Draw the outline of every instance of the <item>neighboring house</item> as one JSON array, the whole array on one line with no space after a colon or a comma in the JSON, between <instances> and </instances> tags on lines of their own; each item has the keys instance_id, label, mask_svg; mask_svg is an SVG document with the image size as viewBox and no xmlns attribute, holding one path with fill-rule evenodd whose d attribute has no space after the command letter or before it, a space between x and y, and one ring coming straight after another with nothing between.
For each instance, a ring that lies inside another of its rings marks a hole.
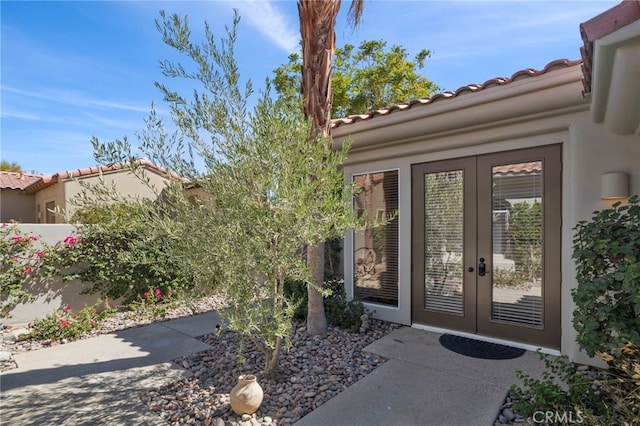
<instances>
[{"instance_id":1,"label":"neighboring house","mask_svg":"<svg viewBox=\"0 0 640 426\"><path fill-rule=\"evenodd\" d=\"M573 227L581 220L590 220L593 211L611 206L615 198L623 201L631 194L640 193L640 1L626 1L581 25L583 61L555 60L540 71L528 69L516 73L510 78L498 78L427 98L334 121L333 135L336 146L351 138L352 146L344 169L348 180L364 188L354 203L359 213L373 215L398 213L385 227L351 233L345 237L345 281L348 294L361 298L374 317L431 330L452 332L566 355L575 361L593 363L577 347L572 320L574 306L570 292L577 285L572 253Z\"/></svg>"},{"instance_id":2,"label":"neighboring house","mask_svg":"<svg viewBox=\"0 0 640 426\"><path fill-rule=\"evenodd\" d=\"M121 165L108 166L83 168L47 176L8 172L0 172L0 222L4 223L13 220L23 223L64 223L64 217L54 212L64 212L70 217L76 208L69 202L83 190L79 181L93 184L98 183L101 176L107 185L115 185L120 196L135 198L156 198L156 193ZM146 174L159 193L168 181L166 171L150 162L141 159L141 165Z\"/></svg>"}]
</instances>

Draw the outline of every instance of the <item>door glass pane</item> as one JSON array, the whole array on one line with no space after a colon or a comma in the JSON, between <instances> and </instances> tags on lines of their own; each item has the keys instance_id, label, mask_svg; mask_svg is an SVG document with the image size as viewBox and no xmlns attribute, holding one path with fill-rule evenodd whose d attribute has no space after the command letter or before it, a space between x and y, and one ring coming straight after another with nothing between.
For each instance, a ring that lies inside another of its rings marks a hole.
<instances>
[{"instance_id":1,"label":"door glass pane","mask_svg":"<svg viewBox=\"0 0 640 426\"><path fill-rule=\"evenodd\" d=\"M463 195L463 170L450 171L425 174L425 309L435 311L463 315L463 208L464 204Z\"/></svg>"},{"instance_id":2,"label":"door glass pane","mask_svg":"<svg viewBox=\"0 0 640 426\"><path fill-rule=\"evenodd\" d=\"M493 215L492 226L493 248L492 293L492 320L538 327L542 327L542 299L543 277L542 273L543 165L541 161L502 165L492 167L492 185Z\"/></svg>"},{"instance_id":3,"label":"door glass pane","mask_svg":"<svg viewBox=\"0 0 640 426\"><path fill-rule=\"evenodd\" d=\"M364 302L376 303L398 307L398 219L397 215L385 225L354 232L354 292L356 297ZM354 206L359 216L365 215L367 222L373 222L378 218L383 218L394 214L398 209L398 170L387 171L354 176L354 181L361 189L355 197Z\"/></svg>"}]
</instances>

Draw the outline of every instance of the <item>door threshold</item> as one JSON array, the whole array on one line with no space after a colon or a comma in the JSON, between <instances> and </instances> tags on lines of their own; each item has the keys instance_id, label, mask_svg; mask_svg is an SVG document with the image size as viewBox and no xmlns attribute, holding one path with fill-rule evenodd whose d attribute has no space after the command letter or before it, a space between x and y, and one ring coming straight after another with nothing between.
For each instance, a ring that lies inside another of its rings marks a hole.
<instances>
[{"instance_id":1,"label":"door threshold","mask_svg":"<svg viewBox=\"0 0 640 426\"><path fill-rule=\"evenodd\" d=\"M454 330L420 324L412 323L411 327L417 329L444 334L450 334L454 335L482 341L510 346L534 352L539 350L544 354L555 356L561 356L561 352L557 349L549 348L507 340L501 339L470 333Z\"/></svg>"}]
</instances>

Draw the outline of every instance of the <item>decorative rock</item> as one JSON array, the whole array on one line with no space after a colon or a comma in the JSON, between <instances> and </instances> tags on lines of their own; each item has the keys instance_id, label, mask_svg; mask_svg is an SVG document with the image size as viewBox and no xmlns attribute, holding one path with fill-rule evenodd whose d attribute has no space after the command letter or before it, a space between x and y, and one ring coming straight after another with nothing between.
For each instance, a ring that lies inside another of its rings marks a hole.
<instances>
[{"instance_id":1,"label":"decorative rock","mask_svg":"<svg viewBox=\"0 0 640 426\"><path fill-rule=\"evenodd\" d=\"M4 361L8 361L12 359L12 355L11 352L1 351L0 352L0 362Z\"/></svg>"},{"instance_id":2,"label":"decorative rock","mask_svg":"<svg viewBox=\"0 0 640 426\"><path fill-rule=\"evenodd\" d=\"M243 414L241 418L242 418L242 421L249 421L251 420L252 416L248 414Z\"/></svg>"},{"instance_id":3,"label":"decorative rock","mask_svg":"<svg viewBox=\"0 0 640 426\"><path fill-rule=\"evenodd\" d=\"M508 422L509 422L513 421L516 417L512 410L508 408L505 408L502 412L502 414L506 420Z\"/></svg>"},{"instance_id":4,"label":"decorative rock","mask_svg":"<svg viewBox=\"0 0 640 426\"><path fill-rule=\"evenodd\" d=\"M25 328L18 328L14 330L13 330L8 333L4 334L4 339L14 342L20 340L20 337L24 335L29 333L29 331Z\"/></svg>"}]
</instances>

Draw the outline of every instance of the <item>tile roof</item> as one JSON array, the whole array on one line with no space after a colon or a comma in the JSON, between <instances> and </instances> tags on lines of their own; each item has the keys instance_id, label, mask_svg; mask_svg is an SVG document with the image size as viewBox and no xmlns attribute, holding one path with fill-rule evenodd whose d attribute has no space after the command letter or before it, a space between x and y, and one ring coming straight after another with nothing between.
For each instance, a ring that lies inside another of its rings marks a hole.
<instances>
[{"instance_id":1,"label":"tile roof","mask_svg":"<svg viewBox=\"0 0 640 426\"><path fill-rule=\"evenodd\" d=\"M48 176L32 175L4 172L0 172L0 188L7 189L18 189L28 194L34 193L53 185L58 182L74 178L87 177L104 173L111 172L127 168L127 164L113 164L115 165L87 167L70 171L61 172ZM151 162L143 159L137 161L140 165L159 174L163 175L167 175L167 170L158 166ZM8 176L10 175L18 175L16 176Z\"/></svg>"},{"instance_id":2,"label":"tile roof","mask_svg":"<svg viewBox=\"0 0 640 426\"><path fill-rule=\"evenodd\" d=\"M371 119L377 116L384 116L396 112L404 111L412 108L416 106L426 105L451 99L470 93L474 93L495 87L507 85L515 81L540 76L559 69L563 69L581 64L581 61L573 61L566 59L558 59L547 64L543 70L527 69L516 72L510 78L502 77L494 78L487 81L482 84L470 84L462 87L454 91L448 91L436 94L426 98L418 99L384 108L379 109L363 114L351 115L345 118L332 119L332 127L335 128L361 121Z\"/></svg>"},{"instance_id":3,"label":"tile roof","mask_svg":"<svg viewBox=\"0 0 640 426\"><path fill-rule=\"evenodd\" d=\"M536 161L534 162L530 162L504 165L494 166L492 172L494 174L506 175L527 173L528 174L542 171L542 161Z\"/></svg>"},{"instance_id":4,"label":"tile roof","mask_svg":"<svg viewBox=\"0 0 640 426\"><path fill-rule=\"evenodd\" d=\"M7 189L12 189L23 190L32 184L42 179L43 176L38 175L21 173L16 172L12 172L0 171L0 188Z\"/></svg>"},{"instance_id":5,"label":"tile roof","mask_svg":"<svg viewBox=\"0 0 640 426\"><path fill-rule=\"evenodd\" d=\"M640 0L626 0L580 25L580 31L584 46L581 48L584 94L591 92L594 53L594 41L603 37L627 25L640 19Z\"/></svg>"}]
</instances>

